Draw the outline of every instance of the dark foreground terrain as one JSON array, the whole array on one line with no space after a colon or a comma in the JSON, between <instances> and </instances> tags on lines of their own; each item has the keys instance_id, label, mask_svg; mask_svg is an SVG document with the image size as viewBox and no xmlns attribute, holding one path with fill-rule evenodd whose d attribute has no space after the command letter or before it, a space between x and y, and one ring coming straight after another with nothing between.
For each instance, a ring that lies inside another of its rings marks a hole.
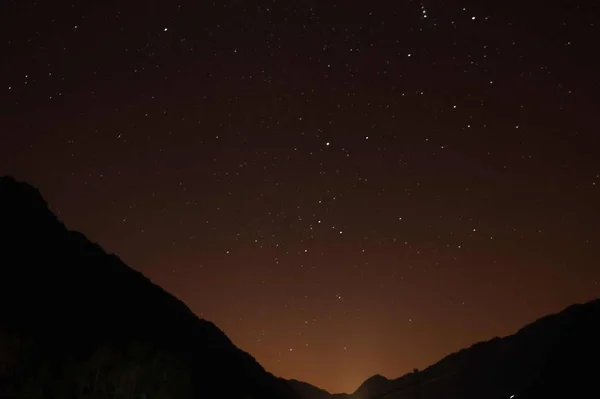
<instances>
[{"instance_id":1,"label":"dark foreground terrain","mask_svg":"<svg viewBox=\"0 0 600 399\"><path fill-rule=\"evenodd\" d=\"M224 333L211 323L198 318L180 301L79 233L67 229L52 213L38 191L29 185L5 177L0 179L0 398L178 398L297 398L287 383L266 372L251 356L234 346Z\"/></svg>"},{"instance_id":2,"label":"dark foreground terrain","mask_svg":"<svg viewBox=\"0 0 600 399\"><path fill-rule=\"evenodd\" d=\"M212 323L198 318L180 301L77 232L69 231L52 213L38 191L30 185L5 177L0 179L0 399L74 398L153 398L360 399L537 398L600 398L600 301L571 306L558 314L547 316L521 329L514 335L479 343L448 356L428 368L391 380L379 375L369 378L352 394L332 394L298 380L286 381L267 373L251 356L239 349Z\"/></svg>"},{"instance_id":3,"label":"dark foreground terrain","mask_svg":"<svg viewBox=\"0 0 600 399\"><path fill-rule=\"evenodd\" d=\"M597 381L600 374L600 299L584 304L571 306L557 314L544 317L524 327L513 335L479 343L448 356L424 370L414 372L393 380L377 375L368 379L352 394L332 394L303 382L292 380L291 384L303 399L373 399L377 398L394 399L445 399L449 398L472 399L480 398L495 399L504 399L591 398L600 398L600 386Z\"/></svg>"}]
</instances>

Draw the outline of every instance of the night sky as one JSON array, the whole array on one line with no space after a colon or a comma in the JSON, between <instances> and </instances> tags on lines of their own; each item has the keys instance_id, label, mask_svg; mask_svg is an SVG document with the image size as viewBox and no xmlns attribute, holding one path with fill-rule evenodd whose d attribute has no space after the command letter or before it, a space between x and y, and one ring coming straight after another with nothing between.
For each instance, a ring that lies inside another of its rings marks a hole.
<instances>
[{"instance_id":1,"label":"night sky","mask_svg":"<svg viewBox=\"0 0 600 399\"><path fill-rule=\"evenodd\" d=\"M0 172L36 185L63 222L84 234L186 302L197 315L215 322L233 341L276 375L303 380L331 391L351 391L376 372L392 378L427 365L471 343L509 333L540 316L600 296L600 130L597 123L600 106L600 15L598 1L527 1L480 2L464 0L328 1L134 1L82 2L14 0L2 2L0 20Z\"/></svg>"}]
</instances>

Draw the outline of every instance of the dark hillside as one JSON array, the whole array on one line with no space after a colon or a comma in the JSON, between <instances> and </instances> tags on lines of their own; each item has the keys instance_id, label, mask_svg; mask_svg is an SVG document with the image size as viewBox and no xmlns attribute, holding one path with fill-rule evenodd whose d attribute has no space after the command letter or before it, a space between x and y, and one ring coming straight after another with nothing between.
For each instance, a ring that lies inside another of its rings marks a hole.
<instances>
[{"instance_id":1,"label":"dark hillside","mask_svg":"<svg viewBox=\"0 0 600 399\"><path fill-rule=\"evenodd\" d=\"M514 335L477 343L448 356L422 371L408 374L394 380L389 380L379 376L370 377L355 393L348 395L346 399L435 399L450 398L473 399L484 397L501 399L509 397L530 399L600 397L600 389L595 382L600 369L600 299L588 303L571 306L557 314L546 316L522 328ZM296 390L305 399L333 399L332 395L310 396L311 389Z\"/></svg>"},{"instance_id":2,"label":"dark hillside","mask_svg":"<svg viewBox=\"0 0 600 399\"><path fill-rule=\"evenodd\" d=\"M210 397L293 398L294 394L284 382L268 373L248 354L238 349L214 324L196 317L183 303L119 260L116 256L107 254L101 247L87 240L81 233L70 231L54 216L38 191L29 185L5 177L0 179L0 325L1 397L79 398L106 397L184 398Z\"/></svg>"}]
</instances>

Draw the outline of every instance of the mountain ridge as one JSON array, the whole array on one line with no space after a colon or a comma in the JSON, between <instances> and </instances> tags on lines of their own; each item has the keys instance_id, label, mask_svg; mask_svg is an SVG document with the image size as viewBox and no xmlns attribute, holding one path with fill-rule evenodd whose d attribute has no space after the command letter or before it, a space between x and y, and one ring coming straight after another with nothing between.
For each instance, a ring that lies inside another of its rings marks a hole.
<instances>
[{"instance_id":1,"label":"mountain ridge","mask_svg":"<svg viewBox=\"0 0 600 399\"><path fill-rule=\"evenodd\" d=\"M236 347L226 335L211 322L198 318L184 303L120 260L116 255L106 253L99 245L88 240L84 234L69 230L51 211L38 189L9 177L0 177L0 313L4 316L0 321L0 384L0 396L18 398L26 389L33 390L32 397L80 398L126 390L131 394L172 398L201 397L207 394L234 397L298 398L285 381L270 374L250 355ZM91 387L89 379L105 378L101 384L96 381ZM155 383L157 373L165 378L161 384Z\"/></svg>"},{"instance_id":2,"label":"mountain ridge","mask_svg":"<svg viewBox=\"0 0 600 399\"><path fill-rule=\"evenodd\" d=\"M592 383L599 372L600 299L570 306L559 312L544 316L522 327L513 334L479 342L450 354L423 370L405 374L395 379L375 375L365 380L353 394L333 394L304 382L279 378L267 372L252 356L236 347L214 323L199 318L180 300L88 239L81 233L69 230L51 211L38 189L9 177L0 177L0 315L0 397L21 398L26 393L29 398L76 398L121 393L154 392L147 397L176 398L197 398L209 395L229 397L287 399L439 399L449 397L468 399L484 396L497 399L509 397L528 399L563 397L585 392L600 392ZM593 366L580 368L583 359ZM132 373L140 378L131 382Z\"/></svg>"},{"instance_id":3,"label":"mountain ridge","mask_svg":"<svg viewBox=\"0 0 600 399\"><path fill-rule=\"evenodd\" d=\"M514 386L513 392L505 388L499 388L506 392L492 397L534 398L557 397L564 387L550 388L553 382L546 375L550 369L555 374L561 374L554 358L556 352L571 352L562 348L578 341L589 350L587 357L591 358L600 355L600 347L599 340L593 340L591 331L598 333L600 338L600 298L588 302L570 305L558 312L543 316L525 325L512 334L478 342L449 354L421 371L416 370L391 380L377 374L367 379L353 393L343 394L323 394L310 396L310 392L317 392L306 387L297 390L297 383L292 380L291 385L303 399L393 399L416 398L415 387L430 384L429 392L420 392L421 398L442 398L448 391L447 387L434 389L433 385L444 385L442 380L460 377L460 373L478 374L482 377L491 381L487 386L502 385L493 378L510 379ZM496 368L497 376L488 376L481 370L475 370L483 363L493 363L484 358L492 356L494 361L508 363L509 367L500 366ZM479 397L482 393L454 387L461 392L461 398ZM514 366L519 361L528 362L523 371ZM600 366L596 361L594 372L600 371ZM570 335L572 341L564 342ZM461 381L466 385L469 381ZM585 355L582 351L579 355Z\"/></svg>"}]
</instances>

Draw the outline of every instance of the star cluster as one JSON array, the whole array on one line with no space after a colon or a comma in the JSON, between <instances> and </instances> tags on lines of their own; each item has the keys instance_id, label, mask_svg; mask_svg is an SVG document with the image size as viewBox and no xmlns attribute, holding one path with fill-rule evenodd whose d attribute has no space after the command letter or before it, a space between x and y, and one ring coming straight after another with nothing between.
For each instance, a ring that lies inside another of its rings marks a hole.
<instances>
[{"instance_id":1,"label":"star cluster","mask_svg":"<svg viewBox=\"0 0 600 399\"><path fill-rule=\"evenodd\" d=\"M427 365L471 342L509 333L538 316L598 296L600 170L596 114L599 103L598 5L592 3L502 2L441 1L319 2L315 1L97 2L22 1L6 4L0 20L3 41L0 62L0 171L38 185L53 209L69 227L81 231L185 301L195 313L214 322L274 374L306 381L332 391L353 391L363 380L376 373L393 377Z\"/></svg>"}]
</instances>

